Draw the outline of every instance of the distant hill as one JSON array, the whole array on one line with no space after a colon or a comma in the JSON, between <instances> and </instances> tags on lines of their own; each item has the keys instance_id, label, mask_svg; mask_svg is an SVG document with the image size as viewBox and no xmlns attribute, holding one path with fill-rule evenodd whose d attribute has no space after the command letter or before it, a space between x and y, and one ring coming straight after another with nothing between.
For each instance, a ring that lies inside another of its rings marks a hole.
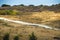
<instances>
[{"instance_id":1,"label":"distant hill","mask_svg":"<svg viewBox=\"0 0 60 40\"><path fill-rule=\"evenodd\" d=\"M49 6L43 5L36 6L32 5L26 6L22 4L20 5L13 5L15 6L6 5L5 7L3 4L1 8L0 6L0 10L16 10L24 12L39 12L47 10L49 11L60 12L60 4L53 5Z\"/></svg>"}]
</instances>

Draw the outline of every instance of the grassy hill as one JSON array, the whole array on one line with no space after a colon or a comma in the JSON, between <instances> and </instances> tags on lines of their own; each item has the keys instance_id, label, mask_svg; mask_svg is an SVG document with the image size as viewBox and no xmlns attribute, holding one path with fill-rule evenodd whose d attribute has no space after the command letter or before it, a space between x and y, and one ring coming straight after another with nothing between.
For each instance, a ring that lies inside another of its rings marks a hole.
<instances>
[{"instance_id":1,"label":"grassy hill","mask_svg":"<svg viewBox=\"0 0 60 40\"><path fill-rule=\"evenodd\" d=\"M52 11L44 11L42 12L26 12L20 15L12 15L14 16L10 15L0 15L0 17L5 17L9 19L19 20L22 21L34 23L41 24L49 25L50 26L59 28L60 26L59 27L60 21L59 17L60 19L60 12L58 13L56 13Z\"/></svg>"},{"instance_id":2,"label":"grassy hill","mask_svg":"<svg viewBox=\"0 0 60 40\"><path fill-rule=\"evenodd\" d=\"M2 17L15 20L20 20L21 21L35 23L40 24L44 24L55 28L59 28L60 29L60 4L56 4L58 5L46 6L41 6L43 7L39 6L18 6L20 5L9 7L0 7L0 17ZM0 40L4 39L4 36L7 34L9 34L9 39L11 40L15 39L13 38L17 36L19 37L19 40L29 40L31 34L34 32L34 34L37 38L37 40L53 40L57 39L58 40L60 37L60 30L59 31L47 29L41 27L35 26L30 26L18 24L14 23L1 20L0 21Z\"/></svg>"},{"instance_id":3,"label":"grassy hill","mask_svg":"<svg viewBox=\"0 0 60 40\"><path fill-rule=\"evenodd\" d=\"M17 10L21 12L41 12L47 10L49 11L60 12L60 4L53 5L49 6L45 5L40 5L36 6L32 5L27 6L23 4L24 5L15 5L11 6L6 4L7 5L3 4L0 8L0 10Z\"/></svg>"},{"instance_id":4,"label":"grassy hill","mask_svg":"<svg viewBox=\"0 0 60 40\"><path fill-rule=\"evenodd\" d=\"M15 36L18 36L19 38L19 40L29 40L30 35L29 37L30 34L31 36L32 32L34 32L34 34L37 38L37 40L54 40L54 37L58 37L59 34L60 36L60 31L52 30L43 28L36 26L37 27L33 26L30 26L18 24L13 23L4 21L0 21L0 39L2 40L5 34L6 36L7 32L9 35L9 39L12 40L13 40Z\"/></svg>"}]
</instances>

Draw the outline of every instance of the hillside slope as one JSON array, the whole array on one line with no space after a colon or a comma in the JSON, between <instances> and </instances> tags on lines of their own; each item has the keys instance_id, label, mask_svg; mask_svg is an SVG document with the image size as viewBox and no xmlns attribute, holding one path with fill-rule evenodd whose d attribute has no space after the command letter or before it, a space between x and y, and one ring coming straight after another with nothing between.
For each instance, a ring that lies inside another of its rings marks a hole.
<instances>
[{"instance_id":1,"label":"hillside slope","mask_svg":"<svg viewBox=\"0 0 60 40\"><path fill-rule=\"evenodd\" d=\"M13 15L3 15L5 16L1 15L0 16L1 17L5 17L9 19L20 20L21 21L34 23L41 24L49 25L50 26L60 28L59 23L60 25L60 13L56 13L52 11L45 11L41 12L31 12L31 13L30 15L28 11L28 16L26 13L26 16L23 12L23 15L13 16L15 15L11 16Z\"/></svg>"},{"instance_id":2,"label":"hillside slope","mask_svg":"<svg viewBox=\"0 0 60 40\"><path fill-rule=\"evenodd\" d=\"M30 36L33 31L34 33L37 38L37 40L47 40L45 39L50 40L54 40L54 37L58 37L59 34L60 36L60 31L52 30L47 29L36 26L30 26L17 24L9 22L3 21L1 19L0 24L0 35L1 33L0 38L1 40L5 34L8 33L10 34L10 38L9 36L10 40L13 40L15 36L19 36L19 39L22 40L29 40L29 34Z\"/></svg>"}]
</instances>

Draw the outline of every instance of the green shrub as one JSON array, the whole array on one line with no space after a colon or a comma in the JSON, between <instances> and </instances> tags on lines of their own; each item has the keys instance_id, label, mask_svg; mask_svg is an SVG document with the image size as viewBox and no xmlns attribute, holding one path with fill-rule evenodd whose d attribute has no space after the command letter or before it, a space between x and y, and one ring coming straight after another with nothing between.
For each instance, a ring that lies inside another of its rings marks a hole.
<instances>
[{"instance_id":1,"label":"green shrub","mask_svg":"<svg viewBox=\"0 0 60 40\"><path fill-rule=\"evenodd\" d=\"M29 36L29 40L37 40L37 38L34 34L34 32L31 32L33 33Z\"/></svg>"},{"instance_id":2,"label":"green shrub","mask_svg":"<svg viewBox=\"0 0 60 40\"><path fill-rule=\"evenodd\" d=\"M11 6L7 4L3 4L2 7L9 7Z\"/></svg>"},{"instance_id":3,"label":"green shrub","mask_svg":"<svg viewBox=\"0 0 60 40\"><path fill-rule=\"evenodd\" d=\"M56 35L58 36L53 37L54 40L60 40L60 35Z\"/></svg>"},{"instance_id":4,"label":"green shrub","mask_svg":"<svg viewBox=\"0 0 60 40\"><path fill-rule=\"evenodd\" d=\"M3 37L3 40L9 40L9 34L8 33L4 35L6 36Z\"/></svg>"},{"instance_id":5,"label":"green shrub","mask_svg":"<svg viewBox=\"0 0 60 40\"><path fill-rule=\"evenodd\" d=\"M19 36L15 36L14 39L15 40L19 40Z\"/></svg>"},{"instance_id":6,"label":"green shrub","mask_svg":"<svg viewBox=\"0 0 60 40\"><path fill-rule=\"evenodd\" d=\"M15 10L7 10L6 13L7 11L7 15L16 15L17 13L17 11Z\"/></svg>"},{"instance_id":7,"label":"green shrub","mask_svg":"<svg viewBox=\"0 0 60 40\"><path fill-rule=\"evenodd\" d=\"M6 13L7 15L6 10L0 10L0 15L6 15Z\"/></svg>"},{"instance_id":8,"label":"green shrub","mask_svg":"<svg viewBox=\"0 0 60 40\"><path fill-rule=\"evenodd\" d=\"M18 12L15 10L0 10L0 15L16 15Z\"/></svg>"}]
</instances>

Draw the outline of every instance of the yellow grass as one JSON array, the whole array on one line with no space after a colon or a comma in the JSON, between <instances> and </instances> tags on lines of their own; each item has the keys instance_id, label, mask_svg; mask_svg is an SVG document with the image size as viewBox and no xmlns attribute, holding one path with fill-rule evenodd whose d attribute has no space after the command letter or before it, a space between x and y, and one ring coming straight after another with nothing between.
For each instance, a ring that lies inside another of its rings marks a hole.
<instances>
[{"instance_id":1,"label":"yellow grass","mask_svg":"<svg viewBox=\"0 0 60 40\"><path fill-rule=\"evenodd\" d=\"M52 38L56 36L60 35L60 31L50 30L49 29L41 28L41 27L26 26L27 25L15 24L15 23L6 22L9 23L8 25L11 25L9 27L2 24L0 27L0 33L1 33L1 36L4 36L5 35L5 33L10 33L10 40L12 40L14 38L15 35L18 35L20 37L20 40L28 40L29 39L29 36L33 31L35 35L38 38L38 40L45 40L45 39L48 39L48 40L55 40ZM0 17L4 17L9 19L13 19L13 20L21 20L26 22L38 23L38 24L45 24L48 25L49 24L50 27L52 25L54 27L57 24L59 23L51 24L51 22L55 21L60 20L60 13L56 13L52 11L43 11L43 12L32 12L32 14L31 15L22 15L22 16L11 16L11 15L6 15L4 16L4 15L0 15ZM50 24L49 23L50 23Z\"/></svg>"}]
</instances>

